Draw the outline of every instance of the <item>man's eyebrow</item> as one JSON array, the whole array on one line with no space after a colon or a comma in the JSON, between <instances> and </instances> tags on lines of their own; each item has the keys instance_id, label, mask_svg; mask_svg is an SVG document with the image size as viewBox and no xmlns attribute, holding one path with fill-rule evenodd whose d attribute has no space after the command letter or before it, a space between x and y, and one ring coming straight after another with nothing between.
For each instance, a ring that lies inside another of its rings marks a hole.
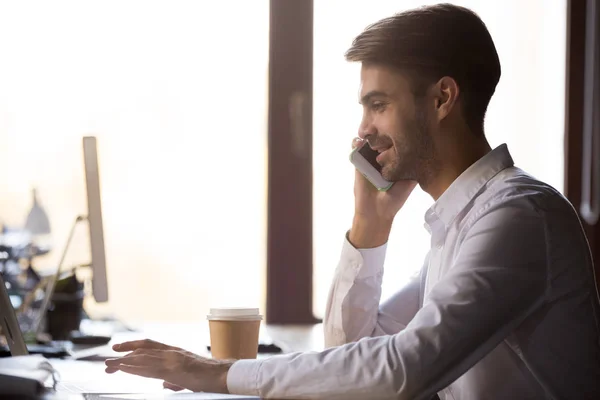
<instances>
[{"instance_id":1,"label":"man's eyebrow","mask_svg":"<svg viewBox=\"0 0 600 400\"><path fill-rule=\"evenodd\" d=\"M389 95L382 91L374 90L369 92L363 96L359 100L359 104L364 104L368 102L371 98L376 97L389 97Z\"/></svg>"}]
</instances>

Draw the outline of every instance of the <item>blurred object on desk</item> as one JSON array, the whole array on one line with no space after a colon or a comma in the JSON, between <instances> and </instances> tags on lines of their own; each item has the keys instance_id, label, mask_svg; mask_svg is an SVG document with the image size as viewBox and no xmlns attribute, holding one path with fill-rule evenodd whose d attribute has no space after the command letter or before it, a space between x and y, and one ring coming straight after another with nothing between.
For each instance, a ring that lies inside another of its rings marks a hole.
<instances>
[{"instance_id":1,"label":"blurred object on desk","mask_svg":"<svg viewBox=\"0 0 600 400\"><path fill-rule=\"evenodd\" d=\"M72 331L79 331L81 322L84 315L83 303L84 295L84 284L78 280L73 271L65 277L58 280L53 293L50 305L47 311L46 327L43 331L49 333L53 340L68 340Z\"/></svg>"},{"instance_id":2,"label":"blurred object on desk","mask_svg":"<svg viewBox=\"0 0 600 400\"><path fill-rule=\"evenodd\" d=\"M53 376L54 370L51 364L45 359L38 355L26 355L0 359L0 397L5 398L32 398L41 395L44 390L45 383Z\"/></svg>"},{"instance_id":3,"label":"blurred object on desk","mask_svg":"<svg viewBox=\"0 0 600 400\"><path fill-rule=\"evenodd\" d=\"M26 219L24 227L25 231L30 233L34 244L40 248L50 250L52 242L51 237L51 229L49 219L47 213L38 200L37 188L32 188L32 206Z\"/></svg>"}]
</instances>

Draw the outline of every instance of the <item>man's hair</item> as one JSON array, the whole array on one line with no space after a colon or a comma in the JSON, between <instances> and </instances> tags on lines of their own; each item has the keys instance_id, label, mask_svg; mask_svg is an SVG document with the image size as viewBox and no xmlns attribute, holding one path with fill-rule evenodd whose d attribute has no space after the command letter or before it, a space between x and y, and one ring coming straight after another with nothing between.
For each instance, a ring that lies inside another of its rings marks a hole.
<instances>
[{"instance_id":1,"label":"man's hair","mask_svg":"<svg viewBox=\"0 0 600 400\"><path fill-rule=\"evenodd\" d=\"M483 21L472 11L466 8L448 4L439 4L406 11L384 19L369 26L355 38L345 57L350 61L391 66L407 74L412 89L416 96L423 94L426 88L444 76L452 77L458 84L462 100L464 117L467 123L475 133L483 133L483 123L487 107L501 75L501 67L494 43Z\"/></svg>"}]
</instances>

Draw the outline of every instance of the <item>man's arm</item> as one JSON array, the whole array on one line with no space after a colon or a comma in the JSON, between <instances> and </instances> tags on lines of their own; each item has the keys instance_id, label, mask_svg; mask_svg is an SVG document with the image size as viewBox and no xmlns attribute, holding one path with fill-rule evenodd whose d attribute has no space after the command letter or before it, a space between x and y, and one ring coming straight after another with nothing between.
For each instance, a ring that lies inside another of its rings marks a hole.
<instances>
[{"instance_id":1,"label":"man's arm","mask_svg":"<svg viewBox=\"0 0 600 400\"><path fill-rule=\"evenodd\" d=\"M376 248L356 250L346 238L344 243L342 253L329 294L324 322L325 342L326 348L356 341L364 337L396 334L406 327L419 308L420 279L417 275L403 288L380 307L381 288L386 248L385 244Z\"/></svg>"},{"instance_id":2,"label":"man's arm","mask_svg":"<svg viewBox=\"0 0 600 400\"><path fill-rule=\"evenodd\" d=\"M449 273L432 288L423 306L404 330L396 335L364 339L319 353L301 353L275 357L262 361L238 361L230 369L227 380L229 390L233 393L254 394L265 397L284 398L341 398L348 399L377 398L425 399L454 381L492 350L520 323L543 303L546 286L546 233L544 220L529 204L516 202L511 206L505 205L488 213L475 222L468 232L456 260Z\"/></svg>"},{"instance_id":3,"label":"man's arm","mask_svg":"<svg viewBox=\"0 0 600 400\"><path fill-rule=\"evenodd\" d=\"M398 181L386 192L379 191L356 170L354 187L355 203L355 212L351 228L345 241L341 257L329 295L325 318L325 344L329 347L355 341L366 336L390 334L395 333L402 329L414 315L418 307L419 289L418 282L412 282L387 305L379 312L379 305L386 246L394 218L418 183L414 181ZM359 148L366 144L365 140L354 138L352 148Z\"/></svg>"}]
</instances>

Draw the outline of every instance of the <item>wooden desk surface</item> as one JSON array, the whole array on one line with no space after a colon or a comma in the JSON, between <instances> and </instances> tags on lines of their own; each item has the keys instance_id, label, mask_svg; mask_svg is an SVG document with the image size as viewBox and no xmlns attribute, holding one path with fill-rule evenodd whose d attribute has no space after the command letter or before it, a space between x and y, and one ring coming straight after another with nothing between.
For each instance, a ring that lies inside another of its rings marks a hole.
<instances>
[{"instance_id":1,"label":"wooden desk surface","mask_svg":"<svg viewBox=\"0 0 600 400\"><path fill-rule=\"evenodd\" d=\"M206 347L209 343L208 324L204 323L147 323L140 326L138 331L115 334L109 345L103 348L101 354L108 356L119 356L119 353L111 352L110 345L124 341L142 339L147 338L182 348L203 356L211 356ZM104 372L104 362L97 361L53 360L52 363L58 371L63 382L83 382L92 380L98 382L101 386L105 383L113 391L120 391L124 393L163 393L162 381L155 380L119 373L109 375ZM291 352L319 350L323 349L323 329L322 324L316 325L294 326L262 325L260 335L263 342L272 342L278 345L287 353ZM46 395L44 399L82 399L82 396L72 394L58 393ZM271 356L259 354L259 359Z\"/></svg>"}]
</instances>

